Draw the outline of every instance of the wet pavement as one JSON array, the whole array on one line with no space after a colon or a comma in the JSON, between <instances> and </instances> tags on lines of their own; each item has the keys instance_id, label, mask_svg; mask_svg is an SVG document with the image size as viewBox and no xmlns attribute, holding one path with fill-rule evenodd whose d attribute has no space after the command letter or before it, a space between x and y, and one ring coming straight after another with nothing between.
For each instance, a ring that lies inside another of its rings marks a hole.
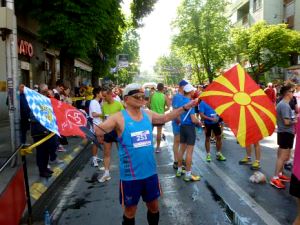
<instances>
[{"instance_id":1,"label":"wet pavement","mask_svg":"<svg viewBox=\"0 0 300 225\"><path fill-rule=\"evenodd\" d=\"M286 225L291 224L296 214L296 205L294 199L288 194L288 190L276 190L268 184L254 184L249 182L249 178L254 172L247 166L242 166L237 163L245 154L245 150L238 145L231 132L225 129L225 136L223 152L227 158L227 162L217 162L214 157L211 163L205 162L204 137L199 137L194 151L193 172L201 175L201 181L193 183L186 183L180 178L175 177L175 171L172 167L172 140L171 125L167 124L164 132L167 138L162 144L163 151L156 155L159 177L163 192L160 202L160 224L192 225L245 224L262 225L266 224L275 225L279 224ZM91 167L89 161L80 172L78 171L71 182L62 186L60 190L61 194L51 205L51 213L55 223L61 225L83 225L105 224L112 225L121 224L122 208L119 203L119 194L118 189L119 181L117 152L115 147L112 152L111 181L101 184L96 181L96 177L104 172L97 168ZM262 171L269 179L273 172L276 158L276 134L262 142ZM142 201L140 201L135 224L147 224L146 217L146 209ZM214 149L212 145L212 156L214 156Z\"/></svg>"}]
</instances>

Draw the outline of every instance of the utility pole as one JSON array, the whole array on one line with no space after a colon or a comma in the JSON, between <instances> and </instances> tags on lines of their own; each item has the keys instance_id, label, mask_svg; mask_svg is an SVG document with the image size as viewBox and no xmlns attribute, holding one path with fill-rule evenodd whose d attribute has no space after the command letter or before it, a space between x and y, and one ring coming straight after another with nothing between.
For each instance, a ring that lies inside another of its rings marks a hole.
<instances>
[{"instance_id":1,"label":"utility pole","mask_svg":"<svg viewBox=\"0 0 300 225\"><path fill-rule=\"evenodd\" d=\"M6 64L7 84L7 88L9 112L10 127L11 139L11 150L15 151L20 144L20 118L19 99L17 98L18 88L18 67L17 44L17 25L15 13L14 8L14 0L6 0L6 5L5 10L8 16L6 18L6 23L12 27L6 27L4 34L2 30L2 37L5 41L6 51Z\"/></svg>"}]
</instances>

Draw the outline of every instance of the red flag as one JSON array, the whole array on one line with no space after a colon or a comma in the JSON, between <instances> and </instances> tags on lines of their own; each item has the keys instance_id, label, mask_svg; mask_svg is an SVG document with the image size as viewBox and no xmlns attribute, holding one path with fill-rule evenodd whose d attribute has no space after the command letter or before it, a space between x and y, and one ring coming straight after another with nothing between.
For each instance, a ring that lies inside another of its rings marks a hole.
<instances>
[{"instance_id":1,"label":"red flag","mask_svg":"<svg viewBox=\"0 0 300 225\"><path fill-rule=\"evenodd\" d=\"M276 111L274 105L269 98L264 92L252 79L238 63L237 65L215 79L202 93L200 97L202 99L212 107L224 120L233 132L239 141L240 145L244 147L257 142L265 137L270 136L274 131L276 123Z\"/></svg>"},{"instance_id":2,"label":"red flag","mask_svg":"<svg viewBox=\"0 0 300 225\"><path fill-rule=\"evenodd\" d=\"M87 120L85 116L79 110L72 106L66 103L56 100L58 99L51 98L51 102L57 122L59 133L64 136L80 136L84 138L85 138L85 135L80 129L81 126L86 126L87 124Z\"/></svg>"}]
</instances>

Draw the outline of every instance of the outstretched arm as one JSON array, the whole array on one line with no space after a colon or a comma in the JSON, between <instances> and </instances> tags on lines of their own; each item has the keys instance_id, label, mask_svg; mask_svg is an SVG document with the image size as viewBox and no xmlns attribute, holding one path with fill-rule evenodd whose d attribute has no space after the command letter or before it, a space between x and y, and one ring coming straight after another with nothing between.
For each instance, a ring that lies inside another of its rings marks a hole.
<instances>
[{"instance_id":1,"label":"outstretched arm","mask_svg":"<svg viewBox=\"0 0 300 225\"><path fill-rule=\"evenodd\" d=\"M152 111L150 111L148 112L150 116L152 119L152 123L155 124L163 124L176 118L181 114L186 111L190 110L192 107L196 106L198 102L197 100L193 100L183 106L176 109L168 113L163 115L164 114L158 114Z\"/></svg>"}]
</instances>

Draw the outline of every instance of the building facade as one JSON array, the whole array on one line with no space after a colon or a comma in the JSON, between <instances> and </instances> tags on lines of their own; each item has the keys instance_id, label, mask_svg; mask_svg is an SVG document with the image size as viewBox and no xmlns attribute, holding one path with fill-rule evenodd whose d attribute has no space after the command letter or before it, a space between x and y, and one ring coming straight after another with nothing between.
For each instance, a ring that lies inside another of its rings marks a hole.
<instances>
[{"instance_id":1,"label":"building facade","mask_svg":"<svg viewBox=\"0 0 300 225\"><path fill-rule=\"evenodd\" d=\"M44 83L48 84L50 88L54 88L56 80L60 79L60 68L59 51L47 48L44 42L38 39L38 23L21 12L17 13L17 34L18 44L17 48L18 56L18 84L24 84L28 87L33 88L34 85ZM6 49L5 41L0 40L0 121L4 120L8 120L8 107L6 106L7 90L6 63L5 47ZM80 83L84 83L88 84L91 83L91 72L92 68L85 60L76 59L74 63L75 66L74 71L75 86L79 86Z\"/></svg>"},{"instance_id":2,"label":"building facade","mask_svg":"<svg viewBox=\"0 0 300 225\"><path fill-rule=\"evenodd\" d=\"M300 0L231 0L229 5L227 8L227 13L228 17L233 25L237 27L249 27L256 23L260 21L265 21L269 24L275 24L286 23L289 29L293 29L300 32ZM295 75L300 82L300 55L294 55L291 60L291 67L286 69L280 68L274 68L270 71L270 75L275 79L281 77L285 79L290 79Z\"/></svg>"}]
</instances>

